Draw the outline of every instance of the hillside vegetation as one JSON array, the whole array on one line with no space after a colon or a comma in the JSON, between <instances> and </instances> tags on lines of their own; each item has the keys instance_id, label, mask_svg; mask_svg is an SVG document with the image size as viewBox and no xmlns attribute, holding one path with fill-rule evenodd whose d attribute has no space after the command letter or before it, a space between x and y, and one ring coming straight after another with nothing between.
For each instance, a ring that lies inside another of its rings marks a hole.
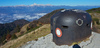
<instances>
[{"instance_id":1,"label":"hillside vegetation","mask_svg":"<svg viewBox=\"0 0 100 48\"><path fill-rule=\"evenodd\" d=\"M100 13L100 8L94 8L93 9L85 10L89 13Z\"/></svg>"},{"instance_id":2,"label":"hillside vegetation","mask_svg":"<svg viewBox=\"0 0 100 48\"><path fill-rule=\"evenodd\" d=\"M90 9L86 11L91 15L93 24L93 31L98 32L96 33L100 33L100 8L92 8L94 9Z\"/></svg>"},{"instance_id":3,"label":"hillside vegetation","mask_svg":"<svg viewBox=\"0 0 100 48\"><path fill-rule=\"evenodd\" d=\"M0 45L5 43L4 39L5 41L5 39L10 40L11 37L17 32L19 32L21 27L28 23L29 23L29 22L23 19L19 19L21 20L17 20L13 22L4 24L0 24Z\"/></svg>"},{"instance_id":4,"label":"hillside vegetation","mask_svg":"<svg viewBox=\"0 0 100 48\"><path fill-rule=\"evenodd\" d=\"M37 41L39 37L44 36L50 33L50 24L46 24L44 25L39 28L35 30L30 32L30 33L24 35L16 39L12 40L8 42L4 45L0 47L1 48L15 48L19 47L29 41L35 40L36 41Z\"/></svg>"}]
</instances>

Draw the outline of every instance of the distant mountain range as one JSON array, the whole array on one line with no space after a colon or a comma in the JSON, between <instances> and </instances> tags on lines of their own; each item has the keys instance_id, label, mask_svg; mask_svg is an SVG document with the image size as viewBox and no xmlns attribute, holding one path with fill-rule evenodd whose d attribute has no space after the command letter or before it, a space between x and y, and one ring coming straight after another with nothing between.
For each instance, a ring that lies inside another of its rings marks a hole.
<instances>
[{"instance_id":1,"label":"distant mountain range","mask_svg":"<svg viewBox=\"0 0 100 48\"><path fill-rule=\"evenodd\" d=\"M100 6L66 6L62 5L64 6L60 6L46 5L39 5L36 4L32 5L27 5L13 6L1 6L0 9L0 23L7 23L15 21L13 20L24 19L30 21L36 20L48 13L52 12L53 10L60 9L77 9L86 10L94 8L96 8L100 7Z\"/></svg>"}]
</instances>

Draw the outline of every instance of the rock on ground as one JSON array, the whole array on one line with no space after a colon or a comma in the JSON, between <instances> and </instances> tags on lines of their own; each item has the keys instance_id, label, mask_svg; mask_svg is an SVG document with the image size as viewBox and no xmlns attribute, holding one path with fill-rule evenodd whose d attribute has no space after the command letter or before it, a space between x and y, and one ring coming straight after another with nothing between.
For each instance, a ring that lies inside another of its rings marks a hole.
<instances>
[{"instance_id":1,"label":"rock on ground","mask_svg":"<svg viewBox=\"0 0 100 48\"><path fill-rule=\"evenodd\" d=\"M52 39L52 34L51 33L49 34L48 35L44 37L38 38L38 41L30 41L28 42L24 45L18 48L73 48L73 46L63 45L59 46L55 44L52 40L53 38ZM83 41L79 44L78 45L82 48L100 48L100 34L93 32L92 33L92 34L89 38L89 40L85 42Z\"/></svg>"}]
</instances>

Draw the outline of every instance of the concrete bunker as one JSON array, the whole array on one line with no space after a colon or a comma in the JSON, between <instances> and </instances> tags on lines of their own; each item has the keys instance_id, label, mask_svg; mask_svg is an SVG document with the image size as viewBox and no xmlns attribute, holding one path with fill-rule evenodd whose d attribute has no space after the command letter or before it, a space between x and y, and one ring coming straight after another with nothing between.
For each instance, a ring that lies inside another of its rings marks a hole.
<instances>
[{"instance_id":1,"label":"concrete bunker","mask_svg":"<svg viewBox=\"0 0 100 48\"><path fill-rule=\"evenodd\" d=\"M55 44L60 45L70 45L74 42L77 42L82 41L87 38L91 36L92 21L91 16L86 12L82 10L74 9L65 9L63 10L62 10L58 12L51 17L51 32L53 35L53 42L55 42Z\"/></svg>"}]
</instances>

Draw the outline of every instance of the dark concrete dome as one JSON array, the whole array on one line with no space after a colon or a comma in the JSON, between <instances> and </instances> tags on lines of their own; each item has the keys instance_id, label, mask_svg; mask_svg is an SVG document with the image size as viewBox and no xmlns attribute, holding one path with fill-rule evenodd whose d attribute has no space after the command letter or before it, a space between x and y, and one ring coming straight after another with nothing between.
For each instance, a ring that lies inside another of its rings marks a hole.
<instances>
[{"instance_id":1,"label":"dark concrete dome","mask_svg":"<svg viewBox=\"0 0 100 48\"><path fill-rule=\"evenodd\" d=\"M70 45L74 42L78 42L83 40L87 38L91 35L92 21L91 16L86 12L81 10L75 9L65 9L63 10L62 10L58 12L51 17L51 32L53 35L53 41L58 45Z\"/></svg>"}]
</instances>

